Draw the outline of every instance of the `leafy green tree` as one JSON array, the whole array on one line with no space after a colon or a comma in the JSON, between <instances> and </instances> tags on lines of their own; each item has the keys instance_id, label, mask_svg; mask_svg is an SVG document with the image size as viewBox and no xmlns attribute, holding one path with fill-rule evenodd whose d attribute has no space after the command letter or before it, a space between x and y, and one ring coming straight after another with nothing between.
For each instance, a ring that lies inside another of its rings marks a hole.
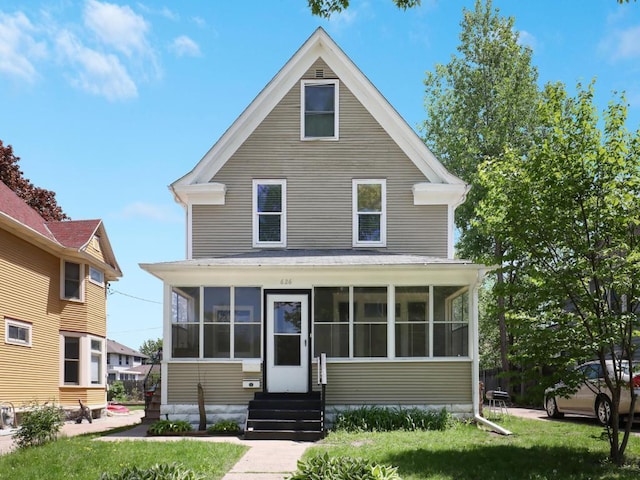
<instances>
[{"instance_id":1,"label":"leafy green tree","mask_svg":"<svg viewBox=\"0 0 640 480\"><path fill-rule=\"evenodd\" d=\"M514 26L514 19L500 16L498 9L493 9L491 0L484 2L477 0L474 12L464 9L458 52L446 65L438 64L433 72L427 72L425 104L428 119L422 125L425 142L447 168L472 186L465 203L457 208L455 222L461 236L457 247L460 256L489 265L512 265L518 261L510 256L509 244L499 227L489 230L482 225L476 209L486 194L486 187L478 182L478 166L488 160L502 162L506 151L524 155L532 142L531 133L536 125L537 71L531 64L531 49L519 43L519 35ZM508 354L510 342L504 313L512 299L505 297L504 285L518 280L511 268L499 269L491 281L493 302L485 307L486 315L498 324L500 363L503 372L511 371Z\"/></svg>"},{"instance_id":2,"label":"leafy green tree","mask_svg":"<svg viewBox=\"0 0 640 480\"><path fill-rule=\"evenodd\" d=\"M69 218L58 205L55 198L55 192L38 187L34 185L24 176L18 164L20 157L15 156L11 145L4 146L2 140L0 140L0 180L13 191L31 207L37 211L46 221L56 221L65 220Z\"/></svg>"},{"instance_id":3,"label":"leafy green tree","mask_svg":"<svg viewBox=\"0 0 640 480\"><path fill-rule=\"evenodd\" d=\"M505 161L487 160L481 168L480 180L486 193L478 210L480 219L488 229L501 228L513 250L519 253L518 274L529 281L510 285L520 301L509 308L510 323L515 331L514 352L520 362L550 367L557 373L548 378L547 384L562 379L567 386L565 394L575 390L584 379L570 367L589 359L598 359L605 373L604 379L610 393L611 413L607 433L610 444L610 459L618 465L622 465L631 425L628 421L621 438L619 423L620 394L626 389L632 397L631 412L636 401L632 382L623 379L622 368L617 368L612 372L605 368L605 361L613 360L616 367L627 362L633 372L634 340L639 336L640 292L640 130L630 134L625 125L627 116L624 96L612 101L600 120L594 102L594 86L583 87L578 84L576 97L569 96L563 84L546 85L538 110L540 122L535 141L526 156L515 150L505 152ZM606 407L606 399L599 397L599 402Z\"/></svg>"},{"instance_id":4,"label":"leafy green tree","mask_svg":"<svg viewBox=\"0 0 640 480\"><path fill-rule=\"evenodd\" d=\"M325 18L330 18L332 14L341 12L349 7L349 0L308 0L308 4L313 15L319 16ZM412 8L421 4L421 0L392 0L397 7L405 10L408 8Z\"/></svg>"},{"instance_id":5,"label":"leafy green tree","mask_svg":"<svg viewBox=\"0 0 640 480\"><path fill-rule=\"evenodd\" d=\"M163 342L162 338L154 339L149 339L144 341L139 350L142 353L146 355L152 359L156 356L158 352L162 350Z\"/></svg>"}]
</instances>

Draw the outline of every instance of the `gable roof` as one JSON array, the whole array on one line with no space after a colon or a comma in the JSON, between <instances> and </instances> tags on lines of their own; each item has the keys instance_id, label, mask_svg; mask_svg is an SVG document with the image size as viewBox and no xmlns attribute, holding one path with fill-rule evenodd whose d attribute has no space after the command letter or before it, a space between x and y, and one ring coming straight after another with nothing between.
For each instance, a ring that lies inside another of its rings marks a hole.
<instances>
[{"instance_id":1,"label":"gable roof","mask_svg":"<svg viewBox=\"0 0 640 480\"><path fill-rule=\"evenodd\" d=\"M73 253L82 253L95 234L99 235L107 268L107 279L115 280L122 275L101 220L83 220L47 221L6 185L0 181L0 225L5 225L21 237L44 248L54 251L57 255Z\"/></svg>"},{"instance_id":2,"label":"gable roof","mask_svg":"<svg viewBox=\"0 0 640 480\"><path fill-rule=\"evenodd\" d=\"M170 185L177 201L186 205L185 194L202 194L203 188L229 159L272 110L293 87L318 58L321 58L376 120L431 183L451 186L453 191L463 199L468 189L464 181L449 172L435 157L422 140L351 60L320 26L267 85L190 172ZM218 194L220 186L216 184L209 184Z\"/></svg>"},{"instance_id":3,"label":"gable roof","mask_svg":"<svg viewBox=\"0 0 640 480\"><path fill-rule=\"evenodd\" d=\"M127 355L146 359L150 358L148 356L138 351L126 346L111 339L107 339L107 353L111 353Z\"/></svg>"}]
</instances>

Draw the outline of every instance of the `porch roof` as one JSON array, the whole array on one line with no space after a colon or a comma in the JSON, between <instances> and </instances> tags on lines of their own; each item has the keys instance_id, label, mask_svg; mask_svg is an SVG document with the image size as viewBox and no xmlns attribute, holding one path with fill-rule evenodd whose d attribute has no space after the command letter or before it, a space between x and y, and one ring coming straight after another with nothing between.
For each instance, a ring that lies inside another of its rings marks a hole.
<instances>
[{"instance_id":1,"label":"porch roof","mask_svg":"<svg viewBox=\"0 0 640 480\"><path fill-rule=\"evenodd\" d=\"M399 254L369 250L348 250L326 249L316 250L297 249L293 250L263 250L221 257L205 258L150 264L139 264L146 271L149 267L160 266L182 268L187 268L227 266L245 267L274 266L370 266L437 265L442 266L449 265L457 267L466 266L478 268L485 267L467 260L404 254Z\"/></svg>"}]
</instances>

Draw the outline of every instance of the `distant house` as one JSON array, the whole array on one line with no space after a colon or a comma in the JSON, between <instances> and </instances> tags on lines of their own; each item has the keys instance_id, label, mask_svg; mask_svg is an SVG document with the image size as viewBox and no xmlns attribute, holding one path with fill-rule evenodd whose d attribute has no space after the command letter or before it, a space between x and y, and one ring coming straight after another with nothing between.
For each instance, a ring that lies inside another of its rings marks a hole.
<instances>
[{"instance_id":1,"label":"distant house","mask_svg":"<svg viewBox=\"0 0 640 480\"><path fill-rule=\"evenodd\" d=\"M110 384L118 380L144 380L150 366L142 365L150 358L146 355L110 339L107 339L107 367L108 381Z\"/></svg>"},{"instance_id":2,"label":"distant house","mask_svg":"<svg viewBox=\"0 0 640 480\"><path fill-rule=\"evenodd\" d=\"M197 385L202 386L210 423L222 417L246 422L247 435L253 438L317 438L319 414L302 419L288 411L307 401L311 410L319 405L318 369L314 360L326 353L326 405L330 412L360 405L415 406L427 409L447 409L456 414L472 416L478 412L477 288L483 277L484 266L454 257L454 211L465 199L469 186L445 169L416 134L323 29L316 30L191 171L169 186L186 213L186 260L140 265L165 283L161 413L198 423ZM272 432L280 425L295 429L304 424L313 432Z\"/></svg>"},{"instance_id":3,"label":"distant house","mask_svg":"<svg viewBox=\"0 0 640 480\"><path fill-rule=\"evenodd\" d=\"M106 406L106 322L107 285L122 276L102 220L46 221L4 184L0 181L0 402L10 402L17 408L32 402L54 402L64 407L78 408L78 399L95 411Z\"/></svg>"}]
</instances>

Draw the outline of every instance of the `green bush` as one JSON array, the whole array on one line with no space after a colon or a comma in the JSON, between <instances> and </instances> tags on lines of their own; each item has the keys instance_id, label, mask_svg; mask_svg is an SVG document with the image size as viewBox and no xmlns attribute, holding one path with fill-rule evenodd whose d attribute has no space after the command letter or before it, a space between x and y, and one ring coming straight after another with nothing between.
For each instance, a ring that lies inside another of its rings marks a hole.
<instances>
[{"instance_id":1,"label":"green bush","mask_svg":"<svg viewBox=\"0 0 640 480\"><path fill-rule=\"evenodd\" d=\"M377 464L369 460L344 456L331 458L326 452L324 455L313 457L306 461L298 461L298 470L287 480L317 480L321 479L342 480L401 480L401 478L397 473L397 468L386 465Z\"/></svg>"},{"instance_id":2,"label":"green bush","mask_svg":"<svg viewBox=\"0 0 640 480\"><path fill-rule=\"evenodd\" d=\"M64 423L64 413L61 408L51 405L41 405L33 404L31 409L23 414L20 426L15 434L14 439L19 448L24 448L41 445L56 439L58 433Z\"/></svg>"},{"instance_id":3,"label":"green bush","mask_svg":"<svg viewBox=\"0 0 640 480\"><path fill-rule=\"evenodd\" d=\"M367 406L356 409L340 412L336 417L333 429L353 432L374 431L379 432L399 430L409 431L426 430L444 430L452 426L453 422L451 415L444 408L439 411L428 411L416 408L407 409L399 408L390 408L374 406Z\"/></svg>"},{"instance_id":4,"label":"green bush","mask_svg":"<svg viewBox=\"0 0 640 480\"><path fill-rule=\"evenodd\" d=\"M103 473L99 480L199 480L204 477L198 475L193 471L186 468L178 464L174 463L172 464L158 464L146 469L135 466L130 466L124 467L118 474Z\"/></svg>"},{"instance_id":5,"label":"green bush","mask_svg":"<svg viewBox=\"0 0 640 480\"><path fill-rule=\"evenodd\" d=\"M172 421L168 420L158 420L149 427L147 431L149 435L161 435L169 433L180 433L189 432L193 430L192 426L189 422L181 420Z\"/></svg>"},{"instance_id":6,"label":"green bush","mask_svg":"<svg viewBox=\"0 0 640 480\"><path fill-rule=\"evenodd\" d=\"M126 401L127 398L125 388L123 383L120 379L112 383L108 388L107 397L108 401L115 401L119 402Z\"/></svg>"},{"instance_id":7,"label":"green bush","mask_svg":"<svg viewBox=\"0 0 640 480\"><path fill-rule=\"evenodd\" d=\"M208 433L240 433L240 428L236 422L229 420L223 420L225 421L220 421L208 427L207 430Z\"/></svg>"}]
</instances>

